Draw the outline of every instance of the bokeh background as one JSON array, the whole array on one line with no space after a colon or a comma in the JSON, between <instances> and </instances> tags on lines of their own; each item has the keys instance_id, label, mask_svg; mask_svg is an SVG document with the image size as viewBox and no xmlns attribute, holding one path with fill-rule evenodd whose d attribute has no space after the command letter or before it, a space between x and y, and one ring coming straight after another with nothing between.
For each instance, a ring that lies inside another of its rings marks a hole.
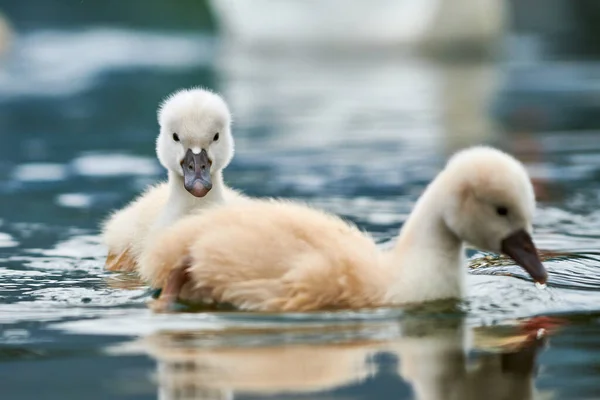
<instances>
[{"instance_id":1,"label":"bokeh background","mask_svg":"<svg viewBox=\"0 0 600 400\"><path fill-rule=\"evenodd\" d=\"M598 391L600 332L595 313L600 303L599 243L600 109L600 2L591 0L176 0L0 0L0 375L6 399L61 398L192 398L264 398L266 392L227 378L226 372L268 359L281 367L303 363L299 353L313 355L311 346L280 360L275 353L235 353L238 344L273 343L272 337L237 335L224 343L197 332L250 322L221 315L154 318L146 309L147 289L130 277L110 275L102 270L106 249L99 243L98 226L110 211L124 205L148 185L166 177L154 154L157 104L179 87L203 86L223 94L233 113L237 155L224 174L227 183L253 196L282 196L306 200L357 223L383 243L395 236L420 193L454 151L470 145L489 144L504 149L523 161L531 174L539 201L535 240L541 248L569 252L569 256L547 261L552 274L548 292L535 291L515 265L491 265L470 272L470 297L463 307L469 325L478 327L538 313L562 312L580 321L560 335L541 359L546 371L532 378L531 357L516 360L526 367L518 383L563 398L593 398ZM315 386L327 398L413 398L417 392L405 375L403 380L391 372L398 361L384 356L371 361L379 373L346 377L335 384ZM226 378L212 387L213 374L174 379L183 369L159 367L164 358L194 365L197 360L170 358L164 349L180 346L190 354L210 345L227 347L231 359L204 359L204 368ZM316 334L324 347L322 364L348 365L348 353L333 347L348 335ZM400 335L392 321L383 327L362 325L355 337L395 341ZM453 374L465 367L440 356L420 360L424 365L445 363ZM163 333L174 327L200 335L199 342ZM112 347L141 337L152 340L144 345ZM307 338L281 335L277 346ZM414 340L413 349L430 348L432 342ZM415 331L436 332L436 323ZM359 355L377 352L368 346ZM288 392L303 392L291 383ZM383 316L395 321L395 311ZM529 398L519 391L513 398ZM457 338L457 326L448 337Z\"/></svg>"},{"instance_id":2,"label":"bokeh background","mask_svg":"<svg viewBox=\"0 0 600 400\"><path fill-rule=\"evenodd\" d=\"M227 175L229 182L253 195L318 196L362 193L400 195L410 191L411 185L430 179L445 158L455 150L471 144L492 143L531 161L541 200L560 200L570 188L559 185L560 181L594 174L594 160L580 160L595 149L595 135L587 132L598 127L598 93L596 23L600 7L593 1L498 1L378 1L371 5L330 1L241 4L234 1L181 1L171 4L157 0L116 2L66 1L50 0L29 2L5 1L0 6L6 17L2 25L0 85L0 129L3 133L0 172L4 178L2 204L18 222L34 222L53 217L53 223L92 228L109 209L123 204L146 185L164 175L154 159L153 141L157 131L155 112L159 100L178 88L200 85L223 93L233 110L238 153ZM586 150L576 158L557 154L579 146Z\"/></svg>"}]
</instances>

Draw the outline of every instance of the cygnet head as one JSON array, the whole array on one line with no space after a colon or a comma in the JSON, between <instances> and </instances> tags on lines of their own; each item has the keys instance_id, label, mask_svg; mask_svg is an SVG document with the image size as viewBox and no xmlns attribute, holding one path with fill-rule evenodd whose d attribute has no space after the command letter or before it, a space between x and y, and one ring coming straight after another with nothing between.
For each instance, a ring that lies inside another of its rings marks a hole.
<instances>
[{"instance_id":1,"label":"cygnet head","mask_svg":"<svg viewBox=\"0 0 600 400\"><path fill-rule=\"evenodd\" d=\"M230 128L231 118L229 110L224 100L218 95L210 91L198 88L178 90L163 101L158 110L158 119L160 130L156 145L156 149L159 161L165 168L182 177L187 191L196 197L203 197L211 190L214 174L227 166L233 157L234 149L234 143Z\"/></svg>"},{"instance_id":2,"label":"cygnet head","mask_svg":"<svg viewBox=\"0 0 600 400\"><path fill-rule=\"evenodd\" d=\"M457 153L449 161L441 177L445 187L444 198L441 202L443 219L448 228L460 239L486 251L505 254L514 259L516 263L523 267L536 282L546 283L547 273L539 258L537 251L531 237L533 215L535 208L535 196L532 184L523 165L511 156L498 150L485 147L474 147Z\"/></svg>"}]
</instances>

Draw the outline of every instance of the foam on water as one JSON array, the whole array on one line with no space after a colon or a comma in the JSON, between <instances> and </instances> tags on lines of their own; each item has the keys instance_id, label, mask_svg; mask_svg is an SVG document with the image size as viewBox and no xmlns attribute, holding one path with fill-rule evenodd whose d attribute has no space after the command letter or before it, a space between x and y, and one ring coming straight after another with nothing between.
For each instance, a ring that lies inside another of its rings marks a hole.
<instances>
[{"instance_id":1,"label":"foam on water","mask_svg":"<svg viewBox=\"0 0 600 400\"><path fill-rule=\"evenodd\" d=\"M149 157L143 157L125 154L113 154L98 153L96 154L88 154L82 155L73 160L71 164L75 174L90 177L108 177L134 175L139 175L143 176L147 175L152 176L156 175L162 170L156 160Z\"/></svg>"},{"instance_id":2,"label":"foam on water","mask_svg":"<svg viewBox=\"0 0 600 400\"><path fill-rule=\"evenodd\" d=\"M0 232L0 248L9 248L18 246L19 244L10 234L2 232Z\"/></svg>"},{"instance_id":3,"label":"foam on water","mask_svg":"<svg viewBox=\"0 0 600 400\"><path fill-rule=\"evenodd\" d=\"M86 194L80 193L66 193L56 196L56 203L64 207L77 208L81 208L85 209L90 207L92 203L92 197Z\"/></svg>"},{"instance_id":4,"label":"foam on water","mask_svg":"<svg viewBox=\"0 0 600 400\"><path fill-rule=\"evenodd\" d=\"M12 179L13 179L23 182L47 182L60 181L66 179L68 175L68 171L65 165L53 163L29 163L25 164L21 164L15 167L12 173Z\"/></svg>"}]
</instances>

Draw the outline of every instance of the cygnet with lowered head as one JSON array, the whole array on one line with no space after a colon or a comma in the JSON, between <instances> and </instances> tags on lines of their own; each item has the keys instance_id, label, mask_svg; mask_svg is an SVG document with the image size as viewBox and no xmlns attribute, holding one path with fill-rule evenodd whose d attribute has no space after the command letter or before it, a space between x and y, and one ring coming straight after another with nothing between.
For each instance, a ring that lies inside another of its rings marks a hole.
<instances>
[{"instance_id":1,"label":"cygnet with lowered head","mask_svg":"<svg viewBox=\"0 0 600 400\"><path fill-rule=\"evenodd\" d=\"M379 249L371 237L336 216L290 201L252 200L242 204L224 205L178 222L161 233L142 256L140 274L154 286L163 288L162 295L153 306L158 310L168 309L177 298L229 303L240 309L266 311L306 311L323 309L360 308L462 298L465 294L466 267L464 245L470 243L481 249L510 256L537 282L544 283L548 276L531 238L535 200L532 186L524 167L514 158L498 150L485 147L475 147L457 153L423 193L402 229L394 247L385 251Z\"/></svg>"},{"instance_id":2,"label":"cygnet with lowered head","mask_svg":"<svg viewBox=\"0 0 600 400\"><path fill-rule=\"evenodd\" d=\"M156 141L156 150L159 161L168 170L168 181L152 187L124 208L111 215L104 225L102 235L108 250L106 268L110 270L127 271L136 271L138 259L150 235L158 232L184 216L203 210L217 204L243 198L241 194L226 186L223 180L222 171L230 162L234 153L234 142L231 132L231 117L227 105L219 95L204 89L193 88L178 91L172 94L163 101L158 110L158 121L161 129Z\"/></svg>"}]
</instances>

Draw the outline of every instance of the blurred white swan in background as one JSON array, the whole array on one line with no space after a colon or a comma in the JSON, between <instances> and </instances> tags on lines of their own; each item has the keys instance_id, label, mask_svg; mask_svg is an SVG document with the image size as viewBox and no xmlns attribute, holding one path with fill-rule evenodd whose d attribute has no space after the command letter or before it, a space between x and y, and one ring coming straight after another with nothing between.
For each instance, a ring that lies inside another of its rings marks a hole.
<instances>
[{"instance_id":1,"label":"blurred white swan in background","mask_svg":"<svg viewBox=\"0 0 600 400\"><path fill-rule=\"evenodd\" d=\"M503 34L507 10L506 1L500 0L272 0L238 1L234 0L211 0L210 3L219 25L225 34L240 43L256 45L304 45L327 44L341 46L367 45L371 46L404 45L428 48L441 48L457 45L487 47Z\"/></svg>"}]
</instances>

